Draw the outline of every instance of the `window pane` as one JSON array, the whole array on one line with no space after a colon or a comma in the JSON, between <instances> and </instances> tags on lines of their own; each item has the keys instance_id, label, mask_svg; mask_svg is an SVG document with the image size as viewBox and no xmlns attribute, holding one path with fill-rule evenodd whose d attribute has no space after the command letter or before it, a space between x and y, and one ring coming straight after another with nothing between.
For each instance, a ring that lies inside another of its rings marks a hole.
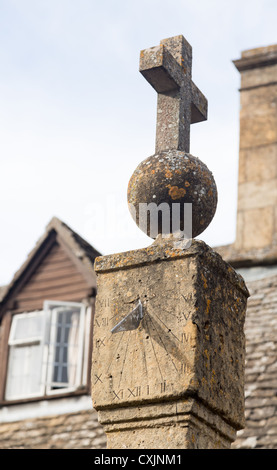
<instances>
[{"instance_id":1,"label":"window pane","mask_svg":"<svg viewBox=\"0 0 277 470\"><path fill-rule=\"evenodd\" d=\"M62 367L62 372L61 381L64 382L68 382L68 376L67 369L67 365L66 365Z\"/></svg>"},{"instance_id":2,"label":"window pane","mask_svg":"<svg viewBox=\"0 0 277 470\"><path fill-rule=\"evenodd\" d=\"M67 302L63 302L47 300L43 304L49 318L49 323L50 327L48 336L49 340L48 345L48 355L46 367L47 368L46 381L46 392L50 394L55 393L63 389L72 389L80 385L82 380L84 336L85 318L85 309L83 303Z\"/></svg>"},{"instance_id":3,"label":"window pane","mask_svg":"<svg viewBox=\"0 0 277 470\"><path fill-rule=\"evenodd\" d=\"M39 395L43 393L43 385L41 380L42 364L43 342L42 342L45 324L43 311L37 311L24 314L19 314L14 316L12 322L9 341L10 346L9 349L6 390L5 398L8 399L26 398L30 396ZM32 344L33 340L37 341Z\"/></svg>"},{"instance_id":4,"label":"window pane","mask_svg":"<svg viewBox=\"0 0 277 470\"><path fill-rule=\"evenodd\" d=\"M14 317L13 322L15 322L14 327L11 331L12 333L11 341L18 340L22 340L22 341L26 340L33 338L38 338L42 336L44 326L43 317L43 312L36 312L34 315L34 313L18 315Z\"/></svg>"},{"instance_id":5,"label":"window pane","mask_svg":"<svg viewBox=\"0 0 277 470\"><path fill-rule=\"evenodd\" d=\"M41 386L41 357L42 349L41 345L30 345L28 346L14 346L10 347L8 369L6 392L6 399L10 399L23 398L32 395L39 395L42 393Z\"/></svg>"},{"instance_id":6,"label":"window pane","mask_svg":"<svg viewBox=\"0 0 277 470\"><path fill-rule=\"evenodd\" d=\"M55 341L53 345L54 349L54 357L52 381L54 387L67 387L75 384L77 367L79 342L79 331L80 309L75 307L71 308L65 307L61 307L56 310L56 330Z\"/></svg>"}]
</instances>

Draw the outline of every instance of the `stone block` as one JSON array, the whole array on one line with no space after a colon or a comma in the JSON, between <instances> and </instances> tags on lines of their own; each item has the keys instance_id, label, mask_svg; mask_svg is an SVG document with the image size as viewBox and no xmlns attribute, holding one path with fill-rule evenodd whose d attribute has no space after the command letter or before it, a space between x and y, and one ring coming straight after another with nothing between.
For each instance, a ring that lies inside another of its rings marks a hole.
<instances>
[{"instance_id":1,"label":"stone block","mask_svg":"<svg viewBox=\"0 0 277 470\"><path fill-rule=\"evenodd\" d=\"M252 69L250 70L246 70L241 73L241 88L243 89L251 87L255 87L265 85L276 82L277 69L277 65L269 65L271 66L266 66L262 68L262 74L261 72L261 68Z\"/></svg>"},{"instance_id":2,"label":"stone block","mask_svg":"<svg viewBox=\"0 0 277 470\"><path fill-rule=\"evenodd\" d=\"M164 414L165 406L168 402L175 403L174 407L182 407L188 397L193 397L193 409L198 410L201 402L205 404L207 427L211 426L211 415L221 422L229 423L233 430L243 427L244 423L244 317L248 292L241 277L203 242L194 240L188 249L177 248L173 242L160 244L156 243L145 249L97 258L95 265L98 282L98 289L94 327L94 339L92 363L92 394L93 404L107 433L109 447L115 445L112 438L109 444L109 436L122 426L109 428L111 422L116 422L116 412L126 428L134 427L131 422L142 420L141 430L132 432L132 439L137 439L137 446L147 427L143 417L146 406L154 412L152 427ZM140 298L143 309L143 318L138 328L113 334L110 330L133 309ZM173 440L176 446L186 446L185 441L184 427L174 419L176 435ZM124 412L127 408L136 411L135 418L131 412L124 418ZM185 422L191 422L190 411L185 411ZM152 445L150 432L147 445ZM165 426L165 431L173 415L169 413L171 417ZM202 419L193 411L196 420ZM152 438L156 435L152 428ZM213 410L212 415L206 409Z\"/></svg>"},{"instance_id":3,"label":"stone block","mask_svg":"<svg viewBox=\"0 0 277 470\"><path fill-rule=\"evenodd\" d=\"M250 89L246 91L242 90L241 95L241 109L240 113L241 117L251 116L256 115L256 116L270 114L275 109L276 105L276 101L277 85L275 80L274 85L263 86L261 87Z\"/></svg>"},{"instance_id":4,"label":"stone block","mask_svg":"<svg viewBox=\"0 0 277 470\"><path fill-rule=\"evenodd\" d=\"M241 148L246 148L264 145L272 144L276 143L277 137L277 118L276 109L272 109L270 113L251 115L249 114L241 115L240 122L240 144Z\"/></svg>"},{"instance_id":5,"label":"stone block","mask_svg":"<svg viewBox=\"0 0 277 470\"><path fill-rule=\"evenodd\" d=\"M238 190L238 210L243 211L266 208L270 206L275 207L277 200L277 179L270 179L265 184L261 181L252 181L239 185ZM274 219L274 215L272 212L272 224Z\"/></svg>"},{"instance_id":6,"label":"stone block","mask_svg":"<svg viewBox=\"0 0 277 470\"><path fill-rule=\"evenodd\" d=\"M239 174L239 184L246 182L257 182L268 181L274 179L276 179L275 185L277 186L277 144L272 144L261 147L255 147L248 149L240 149Z\"/></svg>"},{"instance_id":7,"label":"stone block","mask_svg":"<svg viewBox=\"0 0 277 470\"><path fill-rule=\"evenodd\" d=\"M105 427L108 437L108 442L109 448L176 449L184 448L189 449L193 449L197 448L208 449L229 448L231 443L235 437L235 430L217 415L214 414L203 405L192 398L188 397L181 400L148 404L138 408L130 407L118 408L100 412L101 420Z\"/></svg>"},{"instance_id":8,"label":"stone block","mask_svg":"<svg viewBox=\"0 0 277 470\"><path fill-rule=\"evenodd\" d=\"M256 248L262 248L268 246L272 244L273 236L273 227L274 229L273 220L273 206L263 208L247 210L244 213L243 238L243 248L246 250Z\"/></svg>"}]
</instances>

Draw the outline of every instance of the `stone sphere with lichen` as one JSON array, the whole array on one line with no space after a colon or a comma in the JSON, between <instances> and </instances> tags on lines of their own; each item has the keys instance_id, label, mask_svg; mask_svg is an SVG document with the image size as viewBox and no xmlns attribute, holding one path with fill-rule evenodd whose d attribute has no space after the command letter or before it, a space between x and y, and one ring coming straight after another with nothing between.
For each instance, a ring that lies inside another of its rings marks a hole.
<instances>
[{"instance_id":1,"label":"stone sphere with lichen","mask_svg":"<svg viewBox=\"0 0 277 470\"><path fill-rule=\"evenodd\" d=\"M184 215L184 204L191 203L192 207L191 235L194 239L207 228L214 216L217 204L217 190L215 181L212 174L205 164L196 157L182 151L174 150L168 150L152 156L141 162L136 169L130 179L127 192L128 204L131 214L137 224L148 236L152 236L150 230L150 221L149 217L146 224L141 224L139 217L139 204L149 205L150 203L154 203L158 206L166 202L170 212L170 218L172 219L172 209L174 203L180 203L180 230L186 232L186 218ZM164 227L162 224L162 212L159 211L158 228L158 233L162 233ZM175 232L172 229L172 220L170 220L170 233Z\"/></svg>"}]
</instances>

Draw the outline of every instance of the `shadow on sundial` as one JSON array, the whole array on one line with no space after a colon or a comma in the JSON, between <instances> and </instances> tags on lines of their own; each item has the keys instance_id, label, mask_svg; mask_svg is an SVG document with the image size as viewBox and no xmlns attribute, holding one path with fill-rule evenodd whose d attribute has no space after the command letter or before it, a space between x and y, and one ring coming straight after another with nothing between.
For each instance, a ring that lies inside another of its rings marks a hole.
<instances>
[{"instance_id":1,"label":"shadow on sundial","mask_svg":"<svg viewBox=\"0 0 277 470\"><path fill-rule=\"evenodd\" d=\"M145 332L149 335L149 339L152 343L152 347L154 350L155 346L152 341L152 340L159 345L160 348L165 351L165 353L171 357L171 363L174 368L178 373L179 369L179 364L175 363L174 360L178 361L178 363L183 363L186 358L184 349L183 336L178 337L178 332L173 332L169 326L165 324L161 318L154 314L157 318L156 320L146 309L145 315L142 321L142 325L145 329Z\"/></svg>"}]
</instances>

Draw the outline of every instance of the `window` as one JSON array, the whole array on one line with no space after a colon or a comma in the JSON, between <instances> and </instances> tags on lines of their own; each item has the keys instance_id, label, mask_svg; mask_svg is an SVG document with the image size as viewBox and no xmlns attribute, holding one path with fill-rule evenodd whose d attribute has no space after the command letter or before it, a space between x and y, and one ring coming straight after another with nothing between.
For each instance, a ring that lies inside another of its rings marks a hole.
<instances>
[{"instance_id":1,"label":"window","mask_svg":"<svg viewBox=\"0 0 277 470\"><path fill-rule=\"evenodd\" d=\"M81 384L83 350L84 336L84 309L82 304L65 304L63 305L52 302L46 302L46 308L49 313L51 318L49 332L49 342L47 366L47 392L50 393L65 388L74 388Z\"/></svg>"},{"instance_id":2,"label":"window","mask_svg":"<svg viewBox=\"0 0 277 470\"><path fill-rule=\"evenodd\" d=\"M88 320L88 313L82 303L45 301L43 310L15 315L12 322L9 339L9 355L6 388L6 400L11 400L56 394L62 391L70 392L85 384L84 361L86 357L85 351L88 340L88 335L85 336L85 325Z\"/></svg>"},{"instance_id":3,"label":"window","mask_svg":"<svg viewBox=\"0 0 277 470\"><path fill-rule=\"evenodd\" d=\"M22 397L29 397L42 394L41 369L43 354L43 342L45 319L42 311L16 315L13 319L9 340L9 354L8 371L6 389L6 399L10 399Z\"/></svg>"}]
</instances>

